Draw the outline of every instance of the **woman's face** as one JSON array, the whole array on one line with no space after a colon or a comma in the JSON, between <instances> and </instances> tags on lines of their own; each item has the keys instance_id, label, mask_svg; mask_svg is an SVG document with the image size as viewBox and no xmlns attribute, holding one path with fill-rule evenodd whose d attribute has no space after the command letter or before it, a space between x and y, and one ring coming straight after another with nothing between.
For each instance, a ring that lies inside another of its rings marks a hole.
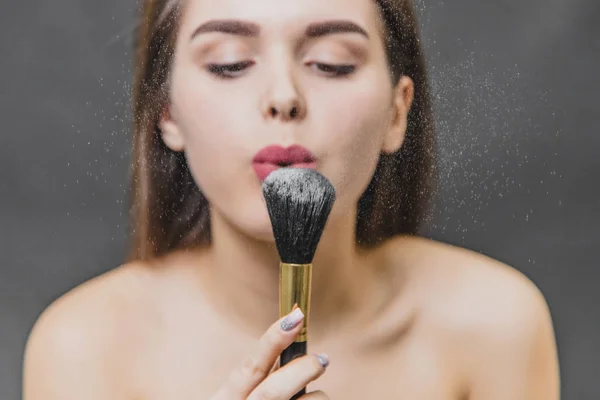
<instances>
[{"instance_id":1,"label":"woman's face","mask_svg":"<svg viewBox=\"0 0 600 400\"><path fill-rule=\"evenodd\" d=\"M372 0L188 0L184 8L176 46L172 72L170 105L161 121L163 140L173 150L185 152L190 169L198 185L209 201L212 209L243 232L262 239L272 239L271 226L261 190L261 181L253 165L254 155L266 146L277 145L284 147L299 145L309 150L316 158L315 168L329 179L336 189L337 197L330 219L349 214L371 179L381 151L393 152L401 145L405 130L407 113L412 99L412 81L405 76L396 87L392 87L383 42L383 28L377 4Z\"/></svg>"}]
</instances>

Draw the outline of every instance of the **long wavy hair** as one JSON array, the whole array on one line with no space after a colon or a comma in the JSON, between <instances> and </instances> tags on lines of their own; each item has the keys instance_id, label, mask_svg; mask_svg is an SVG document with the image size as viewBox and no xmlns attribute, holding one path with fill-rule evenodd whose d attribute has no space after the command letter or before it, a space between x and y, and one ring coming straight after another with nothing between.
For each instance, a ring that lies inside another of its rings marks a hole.
<instances>
[{"instance_id":1,"label":"long wavy hair","mask_svg":"<svg viewBox=\"0 0 600 400\"><path fill-rule=\"evenodd\" d=\"M129 259L150 259L177 249L197 247L211 242L209 204L192 177L183 153L170 150L163 142L159 126L160 113L168 103L168 78L172 64L182 0L144 0L142 7L135 47L135 73L133 85L133 143L130 190L131 238ZM414 99L408 115L407 131L403 145L393 154L381 154L371 181L359 200L356 224L356 243L363 247L374 246L393 236L402 234L415 235L426 218L436 184L435 163L435 131L426 66L420 42L418 25L411 0L374 0L378 4L385 27L385 43L391 82L395 85L403 75L410 77L415 85Z\"/></svg>"}]
</instances>

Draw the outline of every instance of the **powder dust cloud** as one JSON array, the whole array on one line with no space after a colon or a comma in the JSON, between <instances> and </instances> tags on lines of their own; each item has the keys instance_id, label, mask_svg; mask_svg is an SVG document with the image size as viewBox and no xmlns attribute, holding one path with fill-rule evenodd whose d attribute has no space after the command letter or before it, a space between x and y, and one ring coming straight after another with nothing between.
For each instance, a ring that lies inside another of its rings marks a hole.
<instances>
[{"instance_id":1,"label":"powder dust cloud","mask_svg":"<svg viewBox=\"0 0 600 400\"><path fill-rule=\"evenodd\" d=\"M527 92L527 75L517 64L509 68L490 69L489 62L495 55L470 51L466 40L458 36L452 39L460 52L459 62L447 62L448 54L442 52L431 17L436 9L446 7L443 1L414 0L415 9L419 18L422 42L427 60L431 93L436 123L438 189L438 195L430 216L434 231L461 235L473 229L486 231L486 222L482 217L491 203L496 203L514 195L518 198L526 195L532 185L541 185L550 189L552 180L562 176L554 167L547 171L546 178L534 183L520 178L523 172L539 162L528 149L540 140L541 130L528 115L531 93ZM112 54L123 59L121 70L112 74L113 83L106 77L98 77L98 85L118 89L107 92L115 106L108 111L101 109L94 111L94 116L105 135L87 140L87 146L101 146L104 154L111 154L116 163L102 164L98 153L89 164L89 170L81 179L93 180L95 185L115 185L106 177L115 176L127 169L130 155L131 112L130 108L134 22L131 22L105 41ZM127 193L126 180L119 184L123 198L116 200L121 208L120 216L126 216L125 200ZM554 118L554 111L547 105L545 93L536 93L537 104L546 104L546 118ZM515 213L512 218L527 222L535 211L533 207L526 212ZM134 21L136 9L132 6L128 12ZM79 132L85 128L73 126ZM79 181L64 184L78 185Z\"/></svg>"}]
</instances>

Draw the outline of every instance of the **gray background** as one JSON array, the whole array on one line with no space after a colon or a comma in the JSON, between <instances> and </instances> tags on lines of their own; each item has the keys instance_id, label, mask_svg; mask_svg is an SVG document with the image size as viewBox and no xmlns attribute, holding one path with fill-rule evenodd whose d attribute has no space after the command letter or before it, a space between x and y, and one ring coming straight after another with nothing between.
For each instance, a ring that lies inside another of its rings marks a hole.
<instances>
[{"instance_id":1,"label":"gray background","mask_svg":"<svg viewBox=\"0 0 600 400\"><path fill-rule=\"evenodd\" d=\"M418 5L438 113L442 190L428 236L477 250L515 266L533 279L546 296L555 320L565 399L600 399L600 320L598 284L600 206L597 200L600 144L598 96L600 89L600 6L596 0L451 0L419 0ZM23 0L4 3L0 15L0 113L2 120L0 153L0 399L20 398L22 351L30 328L45 305L74 286L121 263L125 249L126 213L125 204L129 137L128 93L131 73L131 33L135 8L134 1Z\"/></svg>"}]
</instances>

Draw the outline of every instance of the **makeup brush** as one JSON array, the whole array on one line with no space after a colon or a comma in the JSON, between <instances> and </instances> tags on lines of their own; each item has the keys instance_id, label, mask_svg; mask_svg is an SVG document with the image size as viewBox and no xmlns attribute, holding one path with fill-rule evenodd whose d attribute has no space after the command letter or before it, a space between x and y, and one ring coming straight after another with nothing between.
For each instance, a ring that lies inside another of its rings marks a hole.
<instances>
[{"instance_id":1,"label":"makeup brush","mask_svg":"<svg viewBox=\"0 0 600 400\"><path fill-rule=\"evenodd\" d=\"M287 315L297 305L305 314L304 325L294 342L280 354L280 363L282 367L296 357L307 354L307 334L310 308L312 261L335 199L335 189L328 179L313 169L305 168L281 168L269 174L263 183L262 188L273 230L276 245L280 258L280 282L279 295L280 317ZM291 399L295 399L306 393L304 389Z\"/></svg>"}]
</instances>

